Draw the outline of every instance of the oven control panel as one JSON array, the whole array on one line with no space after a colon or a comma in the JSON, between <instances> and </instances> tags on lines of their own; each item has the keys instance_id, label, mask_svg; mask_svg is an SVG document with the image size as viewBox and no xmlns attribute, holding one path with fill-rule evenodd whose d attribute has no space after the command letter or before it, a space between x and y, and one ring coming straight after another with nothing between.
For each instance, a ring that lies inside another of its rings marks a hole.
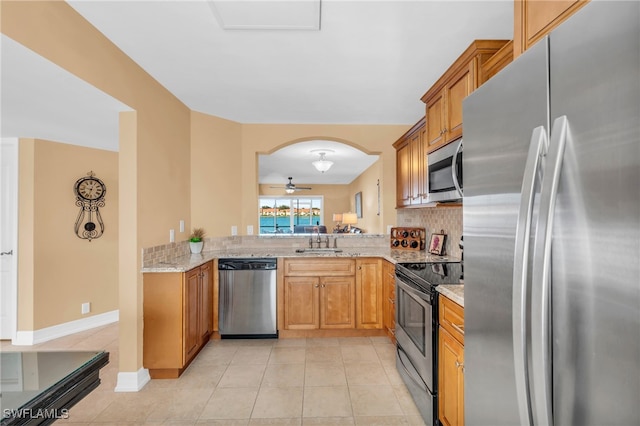
<instances>
[{"instance_id":1,"label":"oven control panel","mask_svg":"<svg viewBox=\"0 0 640 426\"><path fill-rule=\"evenodd\" d=\"M395 227L391 228L390 241L390 245L392 249L425 250L426 232L425 228L409 227Z\"/></svg>"}]
</instances>

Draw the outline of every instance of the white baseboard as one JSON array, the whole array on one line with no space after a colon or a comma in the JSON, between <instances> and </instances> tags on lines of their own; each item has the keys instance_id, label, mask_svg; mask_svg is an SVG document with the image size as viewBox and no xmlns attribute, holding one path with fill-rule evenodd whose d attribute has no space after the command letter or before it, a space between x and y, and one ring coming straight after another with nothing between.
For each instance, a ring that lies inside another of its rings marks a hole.
<instances>
[{"instance_id":1,"label":"white baseboard","mask_svg":"<svg viewBox=\"0 0 640 426\"><path fill-rule=\"evenodd\" d=\"M117 384L113 392L138 392L151 380L148 369L141 368L136 372L119 372L117 378Z\"/></svg>"},{"instance_id":2,"label":"white baseboard","mask_svg":"<svg viewBox=\"0 0 640 426\"><path fill-rule=\"evenodd\" d=\"M119 320L119 310L112 311L73 321L33 331L17 331L15 339L11 340L13 345L33 345L94 328L110 324Z\"/></svg>"}]
</instances>

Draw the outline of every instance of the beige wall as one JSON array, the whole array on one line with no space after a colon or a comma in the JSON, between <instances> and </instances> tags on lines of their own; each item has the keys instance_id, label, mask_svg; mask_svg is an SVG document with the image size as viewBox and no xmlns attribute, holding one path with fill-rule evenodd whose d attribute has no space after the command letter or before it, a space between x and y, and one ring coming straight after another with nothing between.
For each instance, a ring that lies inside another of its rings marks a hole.
<instances>
[{"instance_id":1,"label":"beige wall","mask_svg":"<svg viewBox=\"0 0 640 426\"><path fill-rule=\"evenodd\" d=\"M135 112L121 113L120 117L126 124L120 128L119 173L120 191L120 230L119 247L120 371L133 372L142 367L142 276L140 272L142 248L168 242L169 229L177 229L181 218L190 226L190 110L114 45L64 1L4 1L0 4L2 33L129 106Z\"/></svg>"},{"instance_id":2,"label":"beige wall","mask_svg":"<svg viewBox=\"0 0 640 426\"><path fill-rule=\"evenodd\" d=\"M392 146L393 142L407 130L407 125L305 125L301 124L277 125L247 124L243 126L242 139L242 174L244 191L242 195L242 226L238 229L245 229L246 225L253 225L257 229L257 216L255 212L258 194L257 179L257 171L258 167L256 153L267 154L275 151L289 144L306 140L320 139L338 141L355 147L368 154L377 154L381 155L380 162L382 208L380 220L385 230L387 225L395 225L396 220L395 201L395 151Z\"/></svg>"},{"instance_id":3,"label":"beige wall","mask_svg":"<svg viewBox=\"0 0 640 426\"><path fill-rule=\"evenodd\" d=\"M246 235L246 226L252 224L256 233L258 229L258 216L256 212L260 190L258 183L258 154L269 154L287 145L307 140L321 139L338 141L355 147L368 154L380 154L380 160L374 165L365 181L360 181L363 189L371 192L370 183L379 178L381 187L381 215L372 223L365 217L368 228L383 233L387 225L396 225L395 198L395 151L391 144L408 129L406 125L311 125L277 124L272 125L240 124L201 113L192 112L192 137L191 156L194 163L191 168L192 220L194 226L204 227L210 237L229 236L233 225L237 226L239 235ZM344 200L344 195L338 193L325 200L327 214L354 209L353 193ZM325 216L325 225L334 226L330 216ZM362 201L371 203L373 199L368 194ZM222 187L217 187L219 182L223 182Z\"/></svg>"},{"instance_id":4,"label":"beige wall","mask_svg":"<svg viewBox=\"0 0 640 426\"><path fill-rule=\"evenodd\" d=\"M231 225L239 225L238 220L241 216L242 173L240 157L241 153L241 127L239 123L192 111L191 116L191 219L192 227L200 227L205 229L208 237L217 237L230 235ZM187 233L176 240L184 240L189 237Z\"/></svg>"},{"instance_id":5,"label":"beige wall","mask_svg":"<svg viewBox=\"0 0 640 426\"><path fill-rule=\"evenodd\" d=\"M18 316L18 330L35 330L118 309L118 234L119 230L118 205L118 153L35 139L21 139L19 146L19 198L20 214L18 235L20 250L18 274L20 278ZM77 237L74 231L74 225L79 212L73 188L75 182L92 170L106 185L105 207L99 209L106 227L103 236L90 242ZM86 315L81 315L81 303L91 302L91 313Z\"/></svg>"},{"instance_id":6,"label":"beige wall","mask_svg":"<svg viewBox=\"0 0 640 426\"><path fill-rule=\"evenodd\" d=\"M378 160L365 171L349 185L350 207L350 212L356 212L355 203L355 194L362 191L362 218L358 219L357 227L361 228L367 233L381 234L386 232L386 228L383 223L382 216L378 214L378 180L382 181L382 161ZM379 208L382 210L382 200ZM395 220L393 224L389 223L391 225L395 224Z\"/></svg>"}]
</instances>

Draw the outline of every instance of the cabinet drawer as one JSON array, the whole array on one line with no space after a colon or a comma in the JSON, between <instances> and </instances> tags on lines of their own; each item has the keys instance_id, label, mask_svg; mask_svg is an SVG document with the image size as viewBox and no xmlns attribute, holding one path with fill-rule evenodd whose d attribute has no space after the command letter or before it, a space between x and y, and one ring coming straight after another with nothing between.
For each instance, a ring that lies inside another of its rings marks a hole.
<instances>
[{"instance_id":1,"label":"cabinet drawer","mask_svg":"<svg viewBox=\"0 0 640 426\"><path fill-rule=\"evenodd\" d=\"M464 308L444 296L440 295L439 298L439 322L441 326L453 336L456 340L462 344L464 344Z\"/></svg>"},{"instance_id":2,"label":"cabinet drawer","mask_svg":"<svg viewBox=\"0 0 640 426\"><path fill-rule=\"evenodd\" d=\"M284 276L353 276L355 273L355 260L351 259L321 258L315 258L311 259L285 259L284 264Z\"/></svg>"}]
</instances>

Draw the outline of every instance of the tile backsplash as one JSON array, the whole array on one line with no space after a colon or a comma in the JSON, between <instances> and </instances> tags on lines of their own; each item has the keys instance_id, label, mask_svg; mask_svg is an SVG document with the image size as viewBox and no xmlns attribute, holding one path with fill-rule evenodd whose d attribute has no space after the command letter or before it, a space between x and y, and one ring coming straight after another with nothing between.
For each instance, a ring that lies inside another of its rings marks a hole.
<instances>
[{"instance_id":1,"label":"tile backsplash","mask_svg":"<svg viewBox=\"0 0 640 426\"><path fill-rule=\"evenodd\" d=\"M439 233L442 229L447 234L446 249L446 254L459 258L462 253L458 244L463 231L463 211L460 205L455 207L444 207L401 209L397 209L397 226L406 227L425 227L428 239L434 233Z\"/></svg>"},{"instance_id":2,"label":"tile backsplash","mask_svg":"<svg viewBox=\"0 0 640 426\"><path fill-rule=\"evenodd\" d=\"M438 233L443 229L448 238L445 244L446 254L460 259L462 253L458 245L462 232L462 207L451 207L397 209L397 226L404 227L425 227L428 239L434 233ZM212 238L205 238L204 252L246 249L253 249L302 248L307 247L309 236L288 236L268 237L267 236L239 236ZM190 254L188 241L184 241L142 249L142 267L163 262L168 262L176 258ZM377 247L384 248L389 246L389 234L359 234L355 235L343 234L329 234L331 239L337 238L339 248Z\"/></svg>"}]
</instances>

